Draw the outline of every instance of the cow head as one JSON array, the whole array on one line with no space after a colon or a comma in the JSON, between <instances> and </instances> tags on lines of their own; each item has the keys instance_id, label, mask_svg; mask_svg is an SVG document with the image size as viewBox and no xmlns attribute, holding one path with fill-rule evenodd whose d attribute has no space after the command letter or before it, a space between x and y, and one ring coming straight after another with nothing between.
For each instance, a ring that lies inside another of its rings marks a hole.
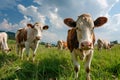
<instances>
[{"instance_id":1,"label":"cow head","mask_svg":"<svg viewBox=\"0 0 120 80\"><path fill-rule=\"evenodd\" d=\"M79 43L79 49L86 50L92 49L95 41L94 28L98 27L102 25L107 22L107 18L105 17L101 17L97 18L94 22L92 19L90 15L88 14L83 14L77 17L79 18L75 21L71 18L68 18L64 19L64 23L70 27L73 28L75 28L77 33L77 39Z\"/></svg>"},{"instance_id":2,"label":"cow head","mask_svg":"<svg viewBox=\"0 0 120 80\"><path fill-rule=\"evenodd\" d=\"M33 30L35 37L36 35L36 40L40 40L42 35L41 36L41 32L44 30L46 30L50 27L46 25L43 25L43 24L39 22L40 23L36 22L34 25L30 24L27 24L27 26L31 28Z\"/></svg>"},{"instance_id":3,"label":"cow head","mask_svg":"<svg viewBox=\"0 0 120 80\"><path fill-rule=\"evenodd\" d=\"M12 50L9 48L7 49L3 49L3 51L1 52L8 54L10 54L8 53Z\"/></svg>"}]
</instances>

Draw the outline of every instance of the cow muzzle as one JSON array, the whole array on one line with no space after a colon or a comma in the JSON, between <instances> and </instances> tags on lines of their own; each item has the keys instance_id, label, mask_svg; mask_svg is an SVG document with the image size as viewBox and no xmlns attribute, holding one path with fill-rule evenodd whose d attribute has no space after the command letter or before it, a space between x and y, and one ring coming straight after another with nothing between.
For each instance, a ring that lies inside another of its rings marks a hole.
<instances>
[{"instance_id":1,"label":"cow muzzle","mask_svg":"<svg viewBox=\"0 0 120 80\"><path fill-rule=\"evenodd\" d=\"M87 41L83 41L82 43L81 41L80 47L81 45L81 49L86 50L92 49L93 47L92 42Z\"/></svg>"}]
</instances>

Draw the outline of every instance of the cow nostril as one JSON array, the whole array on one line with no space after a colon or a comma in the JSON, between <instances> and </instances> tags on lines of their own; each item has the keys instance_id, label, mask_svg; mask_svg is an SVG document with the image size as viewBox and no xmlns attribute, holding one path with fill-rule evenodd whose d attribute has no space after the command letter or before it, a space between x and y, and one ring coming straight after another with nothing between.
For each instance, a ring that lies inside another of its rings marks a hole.
<instances>
[{"instance_id":1,"label":"cow nostril","mask_svg":"<svg viewBox=\"0 0 120 80\"><path fill-rule=\"evenodd\" d=\"M84 47L84 43L81 43L81 46Z\"/></svg>"},{"instance_id":2,"label":"cow nostril","mask_svg":"<svg viewBox=\"0 0 120 80\"><path fill-rule=\"evenodd\" d=\"M93 43L88 43L88 46L91 46L92 44Z\"/></svg>"},{"instance_id":3,"label":"cow nostril","mask_svg":"<svg viewBox=\"0 0 120 80\"><path fill-rule=\"evenodd\" d=\"M85 41L81 43L82 48L83 47L87 46L91 46L93 44L91 42Z\"/></svg>"}]
</instances>

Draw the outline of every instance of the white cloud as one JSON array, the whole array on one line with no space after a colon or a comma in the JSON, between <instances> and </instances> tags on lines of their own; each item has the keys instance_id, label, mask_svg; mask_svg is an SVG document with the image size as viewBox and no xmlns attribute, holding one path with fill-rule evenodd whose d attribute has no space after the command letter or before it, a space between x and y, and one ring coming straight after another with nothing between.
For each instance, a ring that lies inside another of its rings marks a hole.
<instances>
[{"instance_id":1,"label":"white cloud","mask_svg":"<svg viewBox=\"0 0 120 80\"><path fill-rule=\"evenodd\" d=\"M16 27L19 25L15 24L13 25L10 23L5 19L4 18L3 22L0 23L0 30L7 31L11 31L12 32L16 30Z\"/></svg>"},{"instance_id":2,"label":"white cloud","mask_svg":"<svg viewBox=\"0 0 120 80\"><path fill-rule=\"evenodd\" d=\"M26 16L24 16L24 19L20 21L19 26L24 27L26 26L26 24L31 22L31 18L29 18Z\"/></svg>"},{"instance_id":3,"label":"white cloud","mask_svg":"<svg viewBox=\"0 0 120 80\"><path fill-rule=\"evenodd\" d=\"M118 37L120 34L120 26L119 28L120 24L120 14L115 14L117 15L111 16L109 17L108 20L107 24L104 26L98 29L96 29L95 33L96 31L96 38L101 38L106 39L110 41L115 40L119 40L120 42L120 37Z\"/></svg>"},{"instance_id":4,"label":"white cloud","mask_svg":"<svg viewBox=\"0 0 120 80\"><path fill-rule=\"evenodd\" d=\"M44 16L41 14L40 13L38 10L38 8L32 5L27 7L26 7L21 4L19 4L18 7L19 11L24 15L30 17L31 17L34 22L40 22L38 21L45 23L45 16Z\"/></svg>"},{"instance_id":5,"label":"white cloud","mask_svg":"<svg viewBox=\"0 0 120 80\"><path fill-rule=\"evenodd\" d=\"M48 42L52 43L50 42L57 42L58 38L57 34L54 33L47 30L48 31L43 31L43 36L42 41Z\"/></svg>"},{"instance_id":6,"label":"white cloud","mask_svg":"<svg viewBox=\"0 0 120 80\"><path fill-rule=\"evenodd\" d=\"M58 28L63 28L64 23L63 25L63 19L57 14L58 10L56 7L54 10L54 12L50 11L49 12L48 16L51 23L55 28L60 29Z\"/></svg>"}]
</instances>

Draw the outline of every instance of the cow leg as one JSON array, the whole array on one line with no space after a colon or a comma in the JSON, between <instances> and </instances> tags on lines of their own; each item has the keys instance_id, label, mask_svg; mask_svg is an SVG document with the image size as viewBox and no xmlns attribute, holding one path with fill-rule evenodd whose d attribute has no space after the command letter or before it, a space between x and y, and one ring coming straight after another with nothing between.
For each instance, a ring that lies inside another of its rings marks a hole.
<instances>
[{"instance_id":1,"label":"cow leg","mask_svg":"<svg viewBox=\"0 0 120 80\"><path fill-rule=\"evenodd\" d=\"M23 55L25 48L21 48L21 58L23 61L23 57L24 53Z\"/></svg>"},{"instance_id":2,"label":"cow leg","mask_svg":"<svg viewBox=\"0 0 120 80\"><path fill-rule=\"evenodd\" d=\"M33 59L32 57L33 63L35 61L35 57L36 53L39 43L38 41L32 48L33 52Z\"/></svg>"},{"instance_id":3,"label":"cow leg","mask_svg":"<svg viewBox=\"0 0 120 80\"><path fill-rule=\"evenodd\" d=\"M86 80L90 80L90 67L93 54L93 51L90 51L90 55L89 53L86 57L85 69L86 73Z\"/></svg>"},{"instance_id":4,"label":"cow leg","mask_svg":"<svg viewBox=\"0 0 120 80\"><path fill-rule=\"evenodd\" d=\"M20 58L20 48L18 44L16 46L16 52Z\"/></svg>"},{"instance_id":5,"label":"cow leg","mask_svg":"<svg viewBox=\"0 0 120 80\"><path fill-rule=\"evenodd\" d=\"M75 75L75 79L79 78L78 77L78 73L79 73L80 66L78 62L77 55L75 55L75 51L74 50L71 54L71 56L74 66Z\"/></svg>"},{"instance_id":6,"label":"cow leg","mask_svg":"<svg viewBox=\"0 0 120 80\"><path fill-rule=\"evenodd\" d=\"M25 42L25 46L26 50L27 62L29 59L29 53L30 45L29 44L31 43Z\"/></svg>"}]
</instances>

